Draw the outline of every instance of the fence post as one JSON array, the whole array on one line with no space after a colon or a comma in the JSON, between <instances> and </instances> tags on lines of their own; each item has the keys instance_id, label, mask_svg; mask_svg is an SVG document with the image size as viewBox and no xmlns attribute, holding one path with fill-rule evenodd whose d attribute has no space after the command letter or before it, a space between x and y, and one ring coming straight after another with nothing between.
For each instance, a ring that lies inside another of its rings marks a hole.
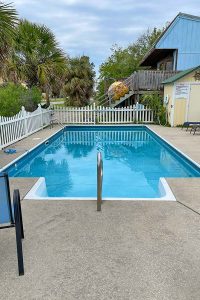
<instances>
[{"instance_id":1,"label":"fence post","mask_svg":"<svg viewBox=\"0 0 200 300\"><path fill-rule=\"evenodd\" d=\"M95 102L93 105L93 114L94 122L94 126L96 123L96 111Z\"/></svg>"},{"instance_id":2,"label":"fence post","mask_svg":"<svg viewBox=\"0 0 200 300\"><path fill-rule=\"evenodd\" d=\"M28 134L27 118L27 113L24 106L23 105L21 109L24 122L24 133L26 137Z\"/></svg>"},{"instance_id":3,"label":"fence post","mask_svg":"<svg viewBox=\"0 0 200 300\"><path fill-rule=\"evenodd\" d=\"M41 126L43 129L43 114L41 104L38 104L38 107L41 118Z\"/></svg>"},{"instance_id":4,"label":"fence post","mask_svg":"<svg viewBox=\"0 0 200 300\"><path fill-rule=\"evenodd\" d=\"M138 108L135 104L136 117L136 125L138 122Z\"/></svg>"},{"instance_id":5,"label":"fence post","mask_svg":"<svg viewBox=\"0 0 200 300\"><path fill-rule=\"evenodd\" d=\"M1 151L3 147L3 133L2 135L3 125L1 123L2 122L1 117L0 115L0 149Z\"/></svg>"}]
</instances>

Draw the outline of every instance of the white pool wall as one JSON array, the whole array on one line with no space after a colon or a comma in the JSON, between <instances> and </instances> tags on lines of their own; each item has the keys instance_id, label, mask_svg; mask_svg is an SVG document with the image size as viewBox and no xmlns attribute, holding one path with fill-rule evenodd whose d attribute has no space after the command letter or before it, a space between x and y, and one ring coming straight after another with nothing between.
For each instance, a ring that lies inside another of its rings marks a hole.
<instances>
[{"instance_id":1,"label":"white pool wall","mask_svg":"<svg viewBox=\"0 0 200 300\"><path fill-rule=\"evenodd\" d=\"M98 198L94 197L49 197L47 193L45 178L41 176L32 188L25 197L24 199L29 200L95 200ZM160 194L161 196L157 198L103 198L103 200L107 200L107 201L111 200L120 201L118 200L125 201L172 201L176 201L175 197L172 192L165 178L160 178L159 183L159 188Z\"/></svg>"}]
</instances>

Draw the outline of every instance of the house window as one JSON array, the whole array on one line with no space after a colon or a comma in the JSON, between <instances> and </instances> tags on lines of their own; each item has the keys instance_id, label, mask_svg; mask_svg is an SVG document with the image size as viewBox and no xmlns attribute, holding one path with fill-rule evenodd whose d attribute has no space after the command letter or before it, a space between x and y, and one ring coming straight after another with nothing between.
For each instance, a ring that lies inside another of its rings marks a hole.
<instances>
[{"instance_id":1,"label":"house window","mask_svg":"<svg viewBox=\"0 0 200 300\"><path fill-rule=\"evenodd\" d=\"M172 71L173 69L173 59L170 57L167 58L163 60L158 63L158 68L159 70L168 71Z\"/></svg>"},{"instance_id":2,"label":"house window","mask_svg":"<svg viewBox=\"0 0 200 300\"><path fill-rule=\"evenodd\" d=\"M173 70L173 66L172 61L167 61L166 64L166 69L165 70L169 71Z\"/></svg>"}]
</instances>

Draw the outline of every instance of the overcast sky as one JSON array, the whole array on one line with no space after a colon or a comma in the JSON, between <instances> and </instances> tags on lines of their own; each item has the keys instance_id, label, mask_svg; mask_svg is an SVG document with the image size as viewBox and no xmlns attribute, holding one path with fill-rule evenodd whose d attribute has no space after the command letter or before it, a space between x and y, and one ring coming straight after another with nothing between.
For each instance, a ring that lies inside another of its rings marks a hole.
<instances>
[{"instance_id":1,"label":"overcast sky","mask_svg":"<svg viewBox=\"0 0 200 300\"><path fill-rule=\"evenodd\" d=\"M60 44L64 51L72 56L84 54L90 56L91 60L95 65L97 71L99 65L111 54L110 49L112 45L116 43L121 46L125 46L136 40L138 36L148 28L159 27L163 27L167 22L172 20L178 12L182 12L196 15L200 15L200 0L160 0L81 0L17 0L13 2L21 18L26 18L31 21L46 24L55 34Z\"/></svg>"}]
</instances>

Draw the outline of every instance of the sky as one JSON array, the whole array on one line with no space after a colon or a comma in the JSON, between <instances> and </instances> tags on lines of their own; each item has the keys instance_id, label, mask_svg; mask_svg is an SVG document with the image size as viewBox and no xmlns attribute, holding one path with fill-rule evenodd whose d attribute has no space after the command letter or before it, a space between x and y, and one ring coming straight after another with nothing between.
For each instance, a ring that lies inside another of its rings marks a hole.
<instances>
[{"instance_id":1,"label":"sky","mask_svg":"<svg viewBox=\"0 0 200 300\"><path fill-rule=\"evenodd\" d=\"M111 53L110 49L114 43L124 47L133 42L145 31L154 27L163 27L176 16L178 12L182 12L196 15L200 15L200 4L199 0L160 0L81 0L16 0L12 2L19 14L20 18L25 18L31 21L47 25L54 33L60 45L66 53L71 56L88 55L95 66L97 74L99 66ZM2 1L8 3L12 1Z\"/></svg>"}]
</instances>

